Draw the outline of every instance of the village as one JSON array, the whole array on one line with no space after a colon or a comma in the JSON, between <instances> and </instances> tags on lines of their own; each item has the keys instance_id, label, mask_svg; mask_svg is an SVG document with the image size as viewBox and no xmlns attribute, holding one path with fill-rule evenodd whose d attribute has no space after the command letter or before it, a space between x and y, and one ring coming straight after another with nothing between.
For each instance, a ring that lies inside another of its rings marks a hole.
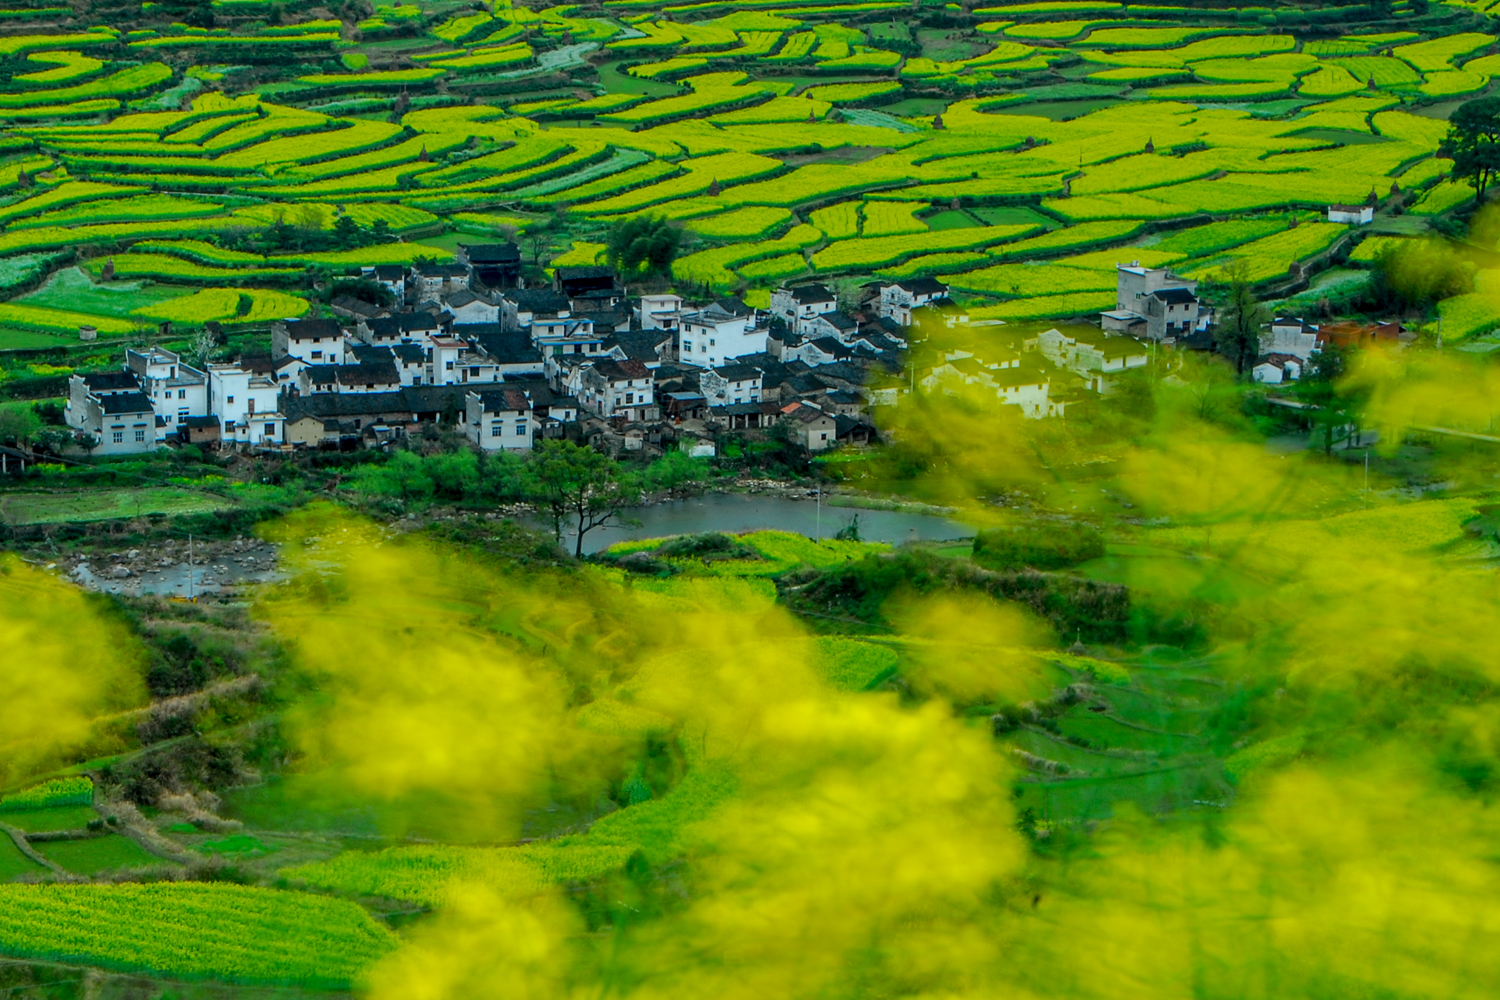
<instances>
[{"instance_id":1,"label":"village","mask_svg":"<svg viewBox=\"0 0 1500 1000\"><path fill-rule=\"evenodd\" d=\"M851 303L822 283L774 289L764 310L727 296L696 304L666 291L632 295L608 265L557 267L549 287L524 287L518 248L509 243L460 246L456 265L369 266L362 277L388 292L389 308L345 294L332 299L332 318L285 319L272 323L267 350L197 367L162 346L127 349L119 370L72 375L63 416L88 455L131 455L173 443L248 450L388 447L428 424L456 428L480 451L529 451L540 440L565 437L612 453L682 451L712 458L720 435L764 436L781 424L788 440L808 453L869 444L880 435L872 411L910 392L978 387L1029 419L1061 418L1112 392L1120 374L1155 363L1173 350L1214 350L1214 310L1198 295L1198 283L1133 261L1118 263L1116 305L1091 323L1075 322L1039 331L966 317L949 299L947 286L931 278L867 283ZM1295 380L1325 343L1412 339L1398 324L1347 330L1280 316L1265 326L1251 376L1268 385ZM913 338L936 337L924 363L913 363Z\"/></svg>"}]
</instances>

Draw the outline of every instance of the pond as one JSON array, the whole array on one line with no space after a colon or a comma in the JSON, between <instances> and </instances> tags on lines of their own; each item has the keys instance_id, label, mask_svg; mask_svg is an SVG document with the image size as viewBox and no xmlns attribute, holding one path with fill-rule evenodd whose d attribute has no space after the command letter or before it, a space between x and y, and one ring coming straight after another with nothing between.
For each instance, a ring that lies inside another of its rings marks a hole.
<instances>
[{"instance_id":1,"label":"pond","mask_svg":"<svg viewBox=\"0 0 1500 1000\"><path fill-rule=\"evenodd\" d=\"M733 494L712 494L629 509L624 515L627 525L596 528L585 536L584 551L591 554L622 540L710 532L738 533L766 529L794 532L814 538L830 538L857 516L860 539L895 544L911 541L937 541L973 537L976 529L945 517L909 511L871 510L837 506L815 500ZM565 549L572 551L574 532L565 532Z\"/></svg>"}]
</instances>

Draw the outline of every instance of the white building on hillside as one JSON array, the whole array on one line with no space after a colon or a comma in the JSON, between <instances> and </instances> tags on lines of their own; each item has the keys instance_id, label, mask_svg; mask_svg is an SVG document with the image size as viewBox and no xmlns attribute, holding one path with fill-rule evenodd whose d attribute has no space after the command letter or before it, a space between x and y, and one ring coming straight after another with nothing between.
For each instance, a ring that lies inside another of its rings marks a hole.
<instances>
[{"instance_id":1,"label":"white building on hillside","mask_svg":"<svg viewBox=\"0 0 1500 1000\"><path fill-rule=\"evenodd\" d=\"M682 363L708 368L717 367L729 361L766 350L768 329L759 325L757 311L736 299L723 298L697 311L681 314L678 357Z\"/></svg>"},{"instance_id":2,"label":"white building on hillside","mask_svg":"<svg viewBox=\"0 0 1500 1000\"><path fill-rule=\"evenodd\" d=\"M284 441L284 417L279 411L279 389L273 378L246 370L237 364L215 364L208 367L210 413L219 419L222 443L255 446L278 446Z\"/></svg>"}]
</instances>

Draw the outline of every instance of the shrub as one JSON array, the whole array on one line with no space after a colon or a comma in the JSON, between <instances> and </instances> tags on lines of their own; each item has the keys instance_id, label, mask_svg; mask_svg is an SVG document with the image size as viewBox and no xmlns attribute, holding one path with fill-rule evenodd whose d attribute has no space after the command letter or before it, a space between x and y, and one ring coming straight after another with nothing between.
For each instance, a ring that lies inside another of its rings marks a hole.
<instances>
[{"instance_id":1,"label":"shrub","mask_svg":"<svg viewBox=\"0 0 1500 1000\"><path fill-rule=\"evenodd\" d=\"M1090 526L1074 522L1037 521L1023 526L1009 527L979 532L973 543L974 560L989 569L1005 571L1028 567L1041 570L1063 569L1103 556L1105 551L1103 536Z\"/></svg>"}]
</instances>

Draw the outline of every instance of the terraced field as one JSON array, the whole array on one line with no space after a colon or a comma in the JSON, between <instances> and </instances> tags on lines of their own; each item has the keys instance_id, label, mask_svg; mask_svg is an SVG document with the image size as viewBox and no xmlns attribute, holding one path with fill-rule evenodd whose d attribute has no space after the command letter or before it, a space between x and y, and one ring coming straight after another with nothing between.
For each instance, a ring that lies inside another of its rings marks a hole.
<instances>
[{"instance_id":1,"label":"terraced field","mask_svg":"<svg viewBox=\"0 0 1500 1000\"><path fill-rule=\"evenodd\" d=\"M96 280L110 256L120 278L238 288L261 286L303 297L313 271L451 257L438 235L449 229L470 238L536 232L551 258L633 214L657 214L681 221L692 237L675 270L680 281L719 290L760 290L797 275L945 274L976 296L1011 296L984 273L1002 261L1153 243L1167 226L1182 248L1173 265L1211 280L1230 257L1253 257L1260 281L1343 245L1340 236L1261 242L1236 254L1223 221L1260 234L1292 210L1391 197L1393 184L1430 214L1459 207L1467 189L1445 183L1435 154L1445 123L1419 112L1423 104L1484 92L1500 63L1487 22L1456 2L1395 22L1359 21L1341 8L1249 26L1236 10L1039 4L997 6L916 43L888 29L895 3L654 6L623 0L592 8L385 6L358 22L295 16L272 26L251 3L220 3L213 28L155 21L62 29L39 14L33 31L0 40L24 68L1 93L0 259L83 250ZM346 247L248 254L233 249L238 233L279 223L331 233L347 217L362 235ZM985 209L1031 205L1056 233L985 222ZM30 312L5 317L25 329L71 334L78 317ZM204 322L214 310L201 298L169 311L176 323ZM307 309L276 298L253 317Z\"/></svg>"}]
</instances>

